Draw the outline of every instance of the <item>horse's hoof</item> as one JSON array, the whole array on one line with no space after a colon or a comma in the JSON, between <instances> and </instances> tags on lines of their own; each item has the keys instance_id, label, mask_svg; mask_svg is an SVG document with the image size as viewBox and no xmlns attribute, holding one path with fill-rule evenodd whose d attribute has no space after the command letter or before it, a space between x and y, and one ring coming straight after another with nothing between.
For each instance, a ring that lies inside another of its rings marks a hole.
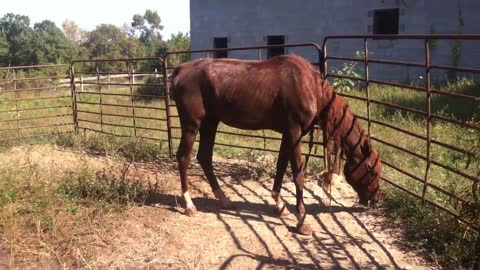
<instances>
[{"instance_id":1,"label":"horse's hoof","mask_svg":"<svg viewBox=\"0 0 480 270\"><path fill-rule=\"evenodd\" d=\"M309 224L305 223L302 223L297 225L297 232L302 235L311 236L313 232L313 230L311 226Z\"/></svg>"},{"instance_id":2,"label":"horse's hoof","mask_svg":"<svg viewBox=\"0 0 480 270\"><path fill-rule=\"evenodd\" d=\"M233 203L228 199L226 200L221 202L221 205L222 209L228 210L230 209L234 209L235 207Z\"/></svg>"},{"instance_id":3,"label":"horse's hoof","mask_svg":"<svg viewBox=\"0 0 480 270\"><path fill-rule=\"evenodd\" d=\"M197 210L195 206L192 206L185 209L185 214L190 217L196 216L197 214Z\"/></svg>"},{"instance_id":4,"label":"horse's hoof","mask_svg":"<svg viewBox=\"0 0 480 270\"><path fill-rule=\"evenodd\" d=\"M286 204L284 204L283 207L281 207L275 206L274 211L275 214L281 217L284 217L290 214L286 206Z\"/></svg>"}]
</instances>

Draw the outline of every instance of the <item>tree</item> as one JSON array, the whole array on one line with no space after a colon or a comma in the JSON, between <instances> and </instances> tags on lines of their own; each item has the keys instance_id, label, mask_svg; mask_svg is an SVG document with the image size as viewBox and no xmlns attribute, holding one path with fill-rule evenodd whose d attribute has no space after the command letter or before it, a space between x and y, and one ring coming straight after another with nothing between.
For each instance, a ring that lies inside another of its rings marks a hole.
<instances>
[{"instance_id":1,"label":"tree","mask_svg":"<svg viewBox=\"0 0 480 270\"><path fill-rule=\"evenodd\" d=\"M161 19L157 12L147 9L144 15L136 14L133 16L133 20L131 24L133 28L132 31L132 35L138 36L140 41L145 44L154 43L158 41L158 40L162 40L161 31L164 27L161 24Z\"/></svg>"},{"instance_id":2,"label":"tree","mask_svg":"<svg viewBox=\"0 0 480 270\"><path fill-rule=\"evenodd\" d=\"M176 34L172 34L170 39L167 42L167 47L168 51L186 51L190 49L190 37L188 33L182 34L184 33L180 32ZM190 60L190 53L186 53L182 54L174 54L169 56L169 64L173 65L177 65Z\"/></svg>"},{"instance_id":3,"label":"tree","mask_svg":"<svg viewBox=\"0 0 480 270\"><path fill-rule=\"evenodd\" d=\"M78 44L84 41L86 36L86 31L82 29L73 21L66 19L62 24L62 28L65 35L69 40L73 42Z\"/></svg>"},{"instance_id":4,"label":"tree","mask_svg":"<svg viewBox=\"0 0 480 270\"><path fill-rule=\"evenodd\" d=\"M136 39L129 37L119 28L113 25L107 24L98 25L97 28L88 34L86 39L85 46L88 50L91 58L102 58L106 59L121 58L135 57L143 55L143 48Z\"/></svg>"},{"instance_id":5,"label":"tree","mask_svg":"<svg viewBox=\"0 0 480 270\"><path fill-rule=\"evenodd\" d=\"M8 54L2 63L3 66L8 65L19 65L27 63L31 60L31 56L33 52L32 44L33 38L33 32L29 25L30 25L30 20L27 16L12 14L14 13L9 13L0 18L0 34L2 34L8 44L9 48Z\"/></svg>"},{"instance_id":6,"label":"tree","mask_svg":"<svg viewBox=\"0 0 480 270\"><path fill-rule=\"evenodd\" d=\"M164 27L161 24L161 19L157 12L147 9L144 15L136 14L133 17L129 34L133 37L137 37L140 42L144 45L146 54L151 56L155 55L159 55L159 51L167 46L166 45L162 38L161 31Z\"/></svg>"},{"instance_id":7,"label":"tree","mask_svg":"<svg viewBox=\"0 0 480 270\"><path fill-rule=\"evenodd\" d=\"M64 34L52 21L46 20L34 25L34 32L35 36L34 43L34 58L35 64L52 63L67 63L77 56L79 51L78 46L67 38Z\"/></svg>"}]
</instances>

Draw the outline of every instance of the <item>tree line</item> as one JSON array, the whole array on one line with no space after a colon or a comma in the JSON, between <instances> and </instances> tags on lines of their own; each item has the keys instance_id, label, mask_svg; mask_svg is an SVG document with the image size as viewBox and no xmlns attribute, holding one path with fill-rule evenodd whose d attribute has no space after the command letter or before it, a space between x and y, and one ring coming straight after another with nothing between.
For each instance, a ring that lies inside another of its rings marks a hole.
<instances>
[{"instance_id":1,"label":"tree line","mask_svg":"<svg viewBox=\"0 0 480 270\"><path fill-rule=\"evenodd\" d=\"M143 15L139 14L133 15L130 23L120 27L110 24L101 24L91 31L82 30L74 21L65 20L60 28L49 20L36 23L32 27L28 16L10 13L5 14L0 20L0 67L13 66L68 63L75 59L101 59L124 58L159 56L167 50L188 50L190 45L190 38L188 33L177 33L165 41L161 33L164 27L161 23L161 19L157 12L147 9ZM184 58L175 60L184 61L188 59Z\"/></svg>"}]
</instances>

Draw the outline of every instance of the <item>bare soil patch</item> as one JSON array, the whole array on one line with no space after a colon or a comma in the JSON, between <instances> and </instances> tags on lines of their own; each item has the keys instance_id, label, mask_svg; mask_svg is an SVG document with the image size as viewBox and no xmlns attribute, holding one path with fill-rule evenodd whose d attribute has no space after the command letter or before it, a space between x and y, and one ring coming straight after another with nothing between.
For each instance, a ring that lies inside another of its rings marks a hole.
<instances>
[{"instance_id":1,"label":"bare soil patch","mask_svg":"<svg viewBox=\"0 0 480 270\"><path fill-rule=\"evenodd\" d=\"M307 237L294 233L296 219L294 215L295 189L290 178L286 179L282 193L289 206L290 215L280 218L273 213L274 202L270 195L270 189L273 183L272 177L261 177L257 180L251 180L254 174L246 163L238 160L226 160L218 157L213 160L216 172L225 192L234 202L235 210L222 210L211 192L199 166L193 163L191 171L192 194L199 213L196 217L190 218L183 214L178 175L175 162L169 159L160 159L154 162L132 164L128 177L148 180L161 179L164 192L156 195L155 201L146 205L129 207L120 213L112 212L95 221L89 233L83 236L81 242L92 251L92 256L84 259L82 268L93 269L307 269L427 269L436 268L417 252L403 248L402 226L386 219L379 211L356 207L357 195L344 181L336 181L333 186L331 204L329 198L311 176L306 184L305 201L309 215L308 219L314 230L313 236ZM36 164L46 170L68 171L82 168L83 163L99 170L123 165L126 161L116 158L94 156L49 146L15 148L1 154L2 167ZM0 269L8 269L9 247L0 234ZM37 268L35 265L23 265L22 268ZM49 264L54 268L62 269L61 265Z\"/></svg>"}]
</instances>

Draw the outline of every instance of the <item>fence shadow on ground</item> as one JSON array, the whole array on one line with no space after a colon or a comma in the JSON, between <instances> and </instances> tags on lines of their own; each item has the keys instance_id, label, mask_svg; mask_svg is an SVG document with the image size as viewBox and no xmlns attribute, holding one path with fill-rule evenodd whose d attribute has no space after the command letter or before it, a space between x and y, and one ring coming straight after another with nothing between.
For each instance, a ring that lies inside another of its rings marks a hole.
<instances>
[{"instance_id":1,"label":"fence shadow on ground","mask_svg":"<svg viewBox=\"0 0 480 270\"><path fill-rule=\"evenodd\" d=\"M219 268L225 269L237 266L239 260L252 260L256 262L256 269L270 268L307 269L391 268L400 269L395 257L357 215L367 211L362 207L339 205L328 206L322 203L322 199L311 188L306 188L304 196L310 198L306 205L308 213L312 218L314 233L310 238L294 233L295 229L294 205L289 201L288 208L291 214L287 217L277 217L273 211L273 200L264 194L269 194L271 183L267 181L247 181L252 174L248 167L242 164L234 164L226 162L214 162L218 179L222 182L225 192L233 199L235 207L233 210L221 210L217 200L208 198L201 195L212 191L202 190L193 183L194 202L200 212L214 214L223 225L225 229L225 234L229 234L237 250L222 262ZM178 196L181 182L177 181L178 189L174 191L154 194L147 202L151 205L161 205L174 212L184 212L179 206L184 204ZM166 159L143 165L150 170L160 172L172 172L176 167L170 159ZM205 181L203 173L198 165L193 164L189 172L192 177L198 176ZM295 194L294 190L284 186L283 196L292 198ZM247 233L255 242L246 242L244 237ZM252 249L251 245L257 246L257 250ZM281 227L286 229L279 234ZM239 226L243 227L242 231L238 231Z\"/></svg>"}]
</instances>

